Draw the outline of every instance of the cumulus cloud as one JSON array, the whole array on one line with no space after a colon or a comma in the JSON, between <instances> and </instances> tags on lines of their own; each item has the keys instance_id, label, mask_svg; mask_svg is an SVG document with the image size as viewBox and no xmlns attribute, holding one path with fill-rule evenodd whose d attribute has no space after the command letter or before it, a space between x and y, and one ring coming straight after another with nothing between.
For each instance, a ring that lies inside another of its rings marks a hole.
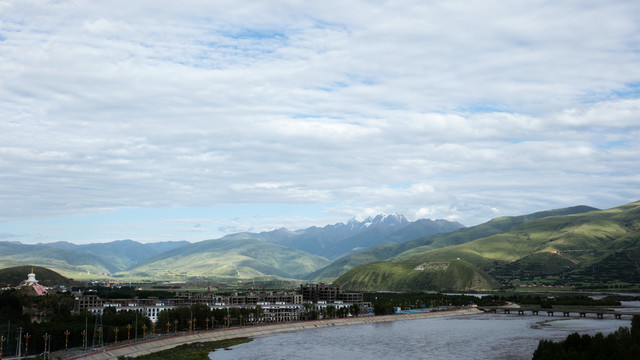
<instances>
[{"instance_id":1,"label":"cumulus cloud","mask_svg":"<svg viewBox=\"0 0 640 360\"><path fill-rule=\"evenodd\" d=\"M457 3L393 2L325 2L318 4L285 1L244 3L230 2L111 2L104 4L80 0L67 2L6 1L0 12L0 196L0 220L7 222L91 213L127 207L156 208L226 206L236 204L325 204L325 220L369 215L378 212L398 212L416 218L424 216L455 219L469 225L492 217L580 203L604 208L640 198L637 159L640 134L638 85L640 58L640 6L634 1L571 3L541 1L509 4L493 1ZM282 216L267 216L254 222L277 228L276 220L299 228L319 220L305 216L296 217L297 227ZM257 229L247 220L236 222L227 218L215 228Z\"/></svg>"}]
</instances>

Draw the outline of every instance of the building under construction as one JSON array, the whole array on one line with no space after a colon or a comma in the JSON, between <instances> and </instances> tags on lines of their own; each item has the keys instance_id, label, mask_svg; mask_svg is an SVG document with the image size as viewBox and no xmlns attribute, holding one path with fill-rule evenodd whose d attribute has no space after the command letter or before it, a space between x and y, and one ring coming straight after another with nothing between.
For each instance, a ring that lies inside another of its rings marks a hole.
<instances>
[{"instance_id":1,"label":"building under construction","mask_svg":"<svg viewBox=\"0 0 640 360\"><path fill-rule=\"evenodd\" d=\"M318 284L300 284L299 292L302 296L304 302L316 303L319 301L333 302L340 301L353 304L362 305L363 303L363 297L362 293L352 293L344 291L339 285L332 285L322 283Z\"/></svg>"}]
</instances>

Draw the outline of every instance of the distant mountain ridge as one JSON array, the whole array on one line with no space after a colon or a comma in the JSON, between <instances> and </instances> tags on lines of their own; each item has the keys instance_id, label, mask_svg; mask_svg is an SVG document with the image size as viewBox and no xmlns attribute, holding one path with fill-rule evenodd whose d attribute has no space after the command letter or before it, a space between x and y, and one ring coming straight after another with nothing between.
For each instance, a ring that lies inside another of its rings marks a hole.
<instances>
[{"instance_id":1,"label":"distant mountain ridge","mask_svg":"<svg viewBox=\"0 0 640 360\"><path fill-rule=\"evenodd\" d=\"M0 268L27 264L46 267L76 279L78 272L109 273L121 278L147 280L187 280L304 279L308 281L332 281L337 278L342 287L358 290L453 290L458 291L495 289L504 286L547 284L562 286L592 286L640 289L640 201L606 210L600 210L586 206L541 211L525 215L495 218L483 224L467 227L449 221L423 219L411 222L400 215L379 215L360 221L353 219L343 223L292 231L284 228L258 233L239 233L195 243L179 242L143 244L128 239L101 244L77 245L65 242L29 245L13 241L0 241Z\"/></svg>"},{"instance_id":2,"label":"distant mountain ridge","mask_svg":"<svg viewBox=\"0 0 640 360\"><path fill-rule=\"evenodd\" d=\"M276 277L285 278L300 278L313 271L328 264L329 260L319 256L310 254L303 251L263 241L252 239L213 239L190 244L149 258L142 264L121 274L125 276L145 277L157 279L175 279L188 280L200 278L215 279L244 279Z\"/></svg>"},{"instance_id":3,"label":"distant mountain ridge","mask_svg":"<svg viewBox=\"0 0 640 360\"><path fill-rule=\"evenodd\" d=\"M15 241L7 242L0 241L0 267L11 267L28 264L36 265L52 269L70 277L76 277L78 273L115 273L134 266L147 258L163 252L190 244L185 241L173 241L144 244L130 240L118 240L105 243L81 244L75 244L67 242L61 242L33 244L23 244Z\"/></svg>"},{"instance_id":4,"label":"distant mountain ridge","mask_svg":"<svg viewBox=\"0 0 640 360\"><path fill-rule=\"evenodd\" d=\"M389 241L381 245L339 258L328 266L309 275L308 280L317 281L331 281L337 277L358 266L377 261L392 260L404 253L408 254L442 248L467 242L484 237L494 235L531 221L547 217L583 213L593 211L598 209L586 206L575 206L567 208L541 211L524 215L495 218L485 223L470 227L464 227L454 231L416 236L409 236L402 241ZM420 224L421 220L415 223Z\"/></svg>"},{"instance_id":5,"label":"distant mountain ridge","mask_svg":"<svg viewBox=\"0 0 640 360\"><path fill-rule=\"evenodd\" d=\"M112 274L119 276L150 278L160 276L164 279L178 278L185 279L207 276L214 278L241 278L275 276L286 278L305 278L311 273L328 265L332 259L385 243L396 243L430 234L459 229L464 225L443 220L421 219L411 223L401 214L371 216L360 222L354 218L346 222L292 231L284 228L258 233L245 232L228 235L216 240L205 240L194 244L184 241L150 243L144 244L130 240L121 240L105 243L84 244L80 245L67 242L60 242L30 245L13 242L0 242L0 268L28 264L34 264L50 268L74 278L80 277L79 273L96 274Z\"/></svg>"},{"instance_id":6,"label":"distant mountain ridge","mask_svg":"<svg viewBox=\"0 0 640 360\"><path fill-rule=\"evenodd\" d=\"M498 218L477 226L406 242L395 248L391 245L367 250L370 254L367 262L352 268L337 279L344 288L386 290L454 290L458 291L495 289L501 286L533 286L537 285L603 289L636 289L640 287L640 201L605 210L583 207L554 210L516 217ZM363 257L365 252L356 255ZM372 260L377 254L381 257Z\"/></svg>"},{"instance_id":7,"label":"distant mountain ridge","mask_svg":"<svg viewBox=\"0 0 640 360\"><path fill-rule=\"evenodd\" d=\"M411 223L401 214L371 216L361 222L351 218L347 223L341 223L292 231L284 228L258 233L245 232L227 235L219 239L202 241L151 257L142 264L125 272L123 276L145 276L155 278L167 278L174 276L187 279L199 276L214 278L230 278L247 279L253 277L263 278L270 276L303 279L313 272L328 265L331 258L387 242L399 242L419 236L458 229L464 225L443 220L419 220Z\"/></svg>"},{"instance_id":8,"label":"distant mountain ridge","mask_svg":"<svg viewBox=\"0 0 640 360\"><path fill-rule=\"evenodd\" d=\"M315 226L300 230L292 231L283 228L271 231L258 233L242 233L227 235L221 239L256 239L293 248L330 259L336 259L343 256L383 244L391 242L402 242L415 238L443 232L449 232L465 227L461 224L444 220L437 220L421 219L411 223L402 215L398 214L386 215L381 214L369 217L362 221L358 221L353 217L347 223L342 222L320 228ZM401 232L406 228L406 235ZM416 223L420 225L411 226Z\"/></svg>"}]
</instances>

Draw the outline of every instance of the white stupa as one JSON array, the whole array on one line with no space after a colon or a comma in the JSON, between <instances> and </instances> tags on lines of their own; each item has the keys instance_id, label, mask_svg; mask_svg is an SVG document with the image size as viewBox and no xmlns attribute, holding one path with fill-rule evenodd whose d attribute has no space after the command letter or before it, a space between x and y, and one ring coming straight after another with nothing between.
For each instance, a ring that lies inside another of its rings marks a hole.
<instances>
[{"instance_id":1,"label":"white stupa","mask_svg":"<svg viewBox=\"0 0 640 360\"><path fill-rule=\"evenodd\" d=\"M39 285L37 280L35 276L36 276L32 266L32 270L31 273L28 274L28 278L25 282L24 285L27 286L35 286Z\"/></svg>"}]
</instances>

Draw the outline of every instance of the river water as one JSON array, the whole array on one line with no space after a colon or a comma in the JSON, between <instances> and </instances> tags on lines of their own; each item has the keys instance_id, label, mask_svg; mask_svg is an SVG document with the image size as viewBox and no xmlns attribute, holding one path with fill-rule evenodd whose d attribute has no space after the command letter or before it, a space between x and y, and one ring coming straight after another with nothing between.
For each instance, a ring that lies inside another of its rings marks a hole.
<instances>
[{"instance_id":1,"label":"river water","mask_svg":"<svg viewBox=\"0 0 640 360\"><path fill-rule=\"evenodd\" d=\"M622 326L630 327L630 319L616 320L612 318L599 319L591 318L570 318L524 315L481 314L473 315L332 327L269 335L256 338L251 342L235 346L228 350L220 350L210 353L210 359L216 360L235 359L320 359L325 360L354 359L358 360L371 359L530 359L540 339L561 340L573 332L592 335L599 331L607 335Z\"/></svg>"}]
</instances>

